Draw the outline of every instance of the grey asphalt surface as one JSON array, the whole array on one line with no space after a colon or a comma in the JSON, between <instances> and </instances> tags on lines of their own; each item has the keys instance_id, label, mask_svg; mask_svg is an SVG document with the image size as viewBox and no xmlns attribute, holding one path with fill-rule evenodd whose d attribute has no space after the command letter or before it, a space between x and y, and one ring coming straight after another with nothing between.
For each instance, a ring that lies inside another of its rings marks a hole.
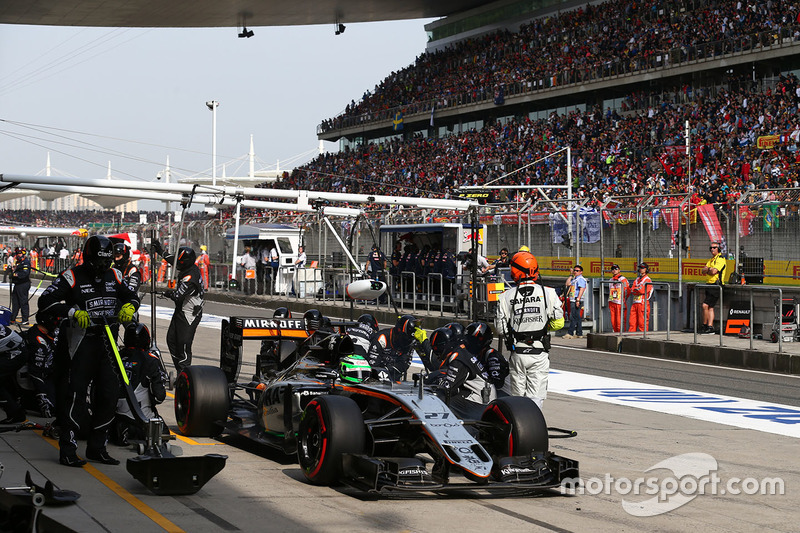
<instances>
[{"instance_id":1,"label":"grey asphalt surface","mask_svg":"<svg viewBox=\"0 0 800 533\"><path fill-rule=\"evenodd\" d=\"M494 531L713 531L796 531L800 512L797 507L800 478L796 439L672 415L551 393L544 406L548 425L578 430L578 438L550 441L553 452L581 461L581 476L592 490L568 497L553 491L534 497L493 497L470 493L449 497L430 495L401 499L366 497L346 488L317 487L307 484L293 458L271 450L258 449L240 438L179 440L185 455L221 453L229 456L227 467L195 495L174 497L153 496L120 466L93 465L79 470L58 465L55 443L32 431L0 434L0 461L5 467L0 486L19 485L28 469L36 480L50 479L57 485L83 494L77 505L44 509L47 515L80 532L219 531L389 532ZM581 349L586 340L554 341L552 368L788 404L799 405L792 393L798 378L633 357ZM646 497L624 494L624 484L615 489L612 482L600 487L599 480L639 479L657 463L685 453L707 453L717 461L722 479L781 477L785 484L785 495L704 494L671 511L653 517L635 517L624 509L622 501L641 501ZM195 364L218 364L219 332L201 327L194 342ZM269 316L263 310L208 302L206 312L220 315ZM245 347L242 377L252 370L257 346ZM173 404L169 398L159 411L174 428ZM158 339L167 359L165 335L167 321L159 320ZM136 455L130 450L109 446L113 456L123 460Z\"/></svg>"}]
</instances>

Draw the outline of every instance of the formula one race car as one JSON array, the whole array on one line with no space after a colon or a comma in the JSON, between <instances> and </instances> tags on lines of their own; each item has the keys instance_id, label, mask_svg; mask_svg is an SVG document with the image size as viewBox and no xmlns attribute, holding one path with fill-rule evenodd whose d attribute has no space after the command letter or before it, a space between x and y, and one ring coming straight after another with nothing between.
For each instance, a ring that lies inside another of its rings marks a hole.
<instances>
[{"instance_id":1,"label":"formula one race car","mask_svg":"<svg viewBox=\"0 0 800 533\"><path fill-rule=\"evenodd\" d=\"M502 490L525 493L559 486L564 480L578 480L578 462L549 452L549 438L574 436L573 432L551 429L555 433L550 436L543 415L534 402L524 397L501 397L487 405L477 420L459 417L416 373L413 383L386 381L380 369L371 369L362 358L345 358L348 362L339 361L349 337L333 334L319 343L319 332L306 332L302 319L234 318L222 321L221 366L189 366L178 376L175 389L175 412L180 433L189 436L217 436L224 432L237 434L296 455L306 479L313 484L326 485L342 482L364 491L444 491L458 489ZM270 377L258 375L248 383L236 383L242 362L242 342L251 338L275 342L285 367Z\"/></svg>"}]
</instances>

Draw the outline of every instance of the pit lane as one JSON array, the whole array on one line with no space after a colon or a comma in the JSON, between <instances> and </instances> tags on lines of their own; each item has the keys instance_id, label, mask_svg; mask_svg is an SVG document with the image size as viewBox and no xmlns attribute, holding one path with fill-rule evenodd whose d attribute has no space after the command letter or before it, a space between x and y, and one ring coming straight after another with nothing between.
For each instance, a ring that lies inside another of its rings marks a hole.
<instances>
[{"instance_id":1,"label":"pit lane","mask_svg":"<svg viewBox=\"0 0 800 533\"><path fill-rule=\"evenodd\" d=\"M800 486L800 470L796 465L797 438L760 431L575 395L551 393L544 405L548 425L578 430L578 438L551 441L551 450L580 461L582 480L635 479L652 474L645 471L663 460L689 453L706 453L717 461L720 478L758 478L779 476L785 480L785 495L702 494L674 510L652 517L637 517L623 509L622 500L644 500L593 484L591 494L564 496L553 490L535 497L493 497L467 493L454 496L419 495L411 498L378 498L361 495L347 488L314 487L306 483L295 461L274 450L256 448L252 443L237 438L207 439L183 439L179 442L185 454L223 453L229 456L227 467L194 496L160 497L152 495L123 469L94 463L89 468L73 469L58 465L55 445L34 431L0 434L0 460L6 467L0 485L19 484L28 468L38 482L49 478L57 485L83 494L76 506L44 509L47 514L77 531L364 531L615 531L685 531L696 528L708 531L797 530L796 487ZM615 376L652 386L674 386L751 400L757 388L758 400L784 404L789 386L786 377L721 369L648 359L642 360L574 348L555 343L552 357L554 370ZM214 327L200 327L194 344L195 364L217 364L219 335ZM207 302L206 315L260 315L264 312L243 306ZM253 370L257 342L245 347L242 377ZM158 345L166 352L166 320L158 319ZM173 427L172 401L168 398L160 412ZM111 454L124 461L134 452L110 446ZM704 388L691 385L696 373ZM715 391L715 380L725 385Z\"/></svg>"}]
</instances>

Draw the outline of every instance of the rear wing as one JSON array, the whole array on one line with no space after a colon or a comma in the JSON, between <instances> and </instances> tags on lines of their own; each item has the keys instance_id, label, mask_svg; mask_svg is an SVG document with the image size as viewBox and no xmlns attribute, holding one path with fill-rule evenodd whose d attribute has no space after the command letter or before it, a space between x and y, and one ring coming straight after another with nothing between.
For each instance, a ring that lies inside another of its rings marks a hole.
<instances>
[{"instance_id":1,"label":"rear wing","mask_svg":"<svg viewBox=\"0 0 800 533\"><path fill-rule=\"evenodd\" d=\"M229 383L237 383L242 361L242 348L244 340L284 340L302 343L311 335L305 328L304 320L299 318L230 317L230 319L223 319L221 325L220 368L224 373Z\"/></svg>"}]
</instances>

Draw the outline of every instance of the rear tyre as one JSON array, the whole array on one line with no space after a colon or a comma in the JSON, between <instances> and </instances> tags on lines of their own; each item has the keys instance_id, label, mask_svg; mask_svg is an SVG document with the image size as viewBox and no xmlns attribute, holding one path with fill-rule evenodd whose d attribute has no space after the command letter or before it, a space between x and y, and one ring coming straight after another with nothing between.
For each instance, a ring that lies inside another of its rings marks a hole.
<instances>
[{"instance_id":1,"label":"rear tyre","mask_svg":"<svg viewBox=\"0 0 800 533\"><path fill-rule=\"evenodd\" d=\"M185 436L208 437L215 437L222 433L224 427L217 422L224 423L227 419L229 407L229 389L226 376L221 369L211 366L198 365L186 367L177 377L175 385L174 410L179 431Z\"/></svg>"},{"instance_id":2,"label":"rear tyre","mask_svg":"<svg viewBox=\"0 0 800 533\"><path fill-rule=\"evenodd\" d=\"M481 417L481 421L493 424L490 429L485 430L487 434L481 439L484 446L494 458L503 457L528 455L532 452L546 452L549 448L548 432L544 416L534 401L529 398L520 396L511 396L496 399L487 406Z\"/></svg>"},{"instance_id":3,"label":"rear tyre","mask_svg":"<svg viewBox=\"0 0 800 533\"><path fill-rule=\"evenodd\" d=\"M342 455L349 453L355 454L363 453L365 446L364 424L361 410L353 400L344 396L319 396L308 403L303 413L299 428L297 452L298 460L304 475L309 482L316 485L329 485L335 483L341 477L343 469Z\"/></svg>"}]
</instances>

